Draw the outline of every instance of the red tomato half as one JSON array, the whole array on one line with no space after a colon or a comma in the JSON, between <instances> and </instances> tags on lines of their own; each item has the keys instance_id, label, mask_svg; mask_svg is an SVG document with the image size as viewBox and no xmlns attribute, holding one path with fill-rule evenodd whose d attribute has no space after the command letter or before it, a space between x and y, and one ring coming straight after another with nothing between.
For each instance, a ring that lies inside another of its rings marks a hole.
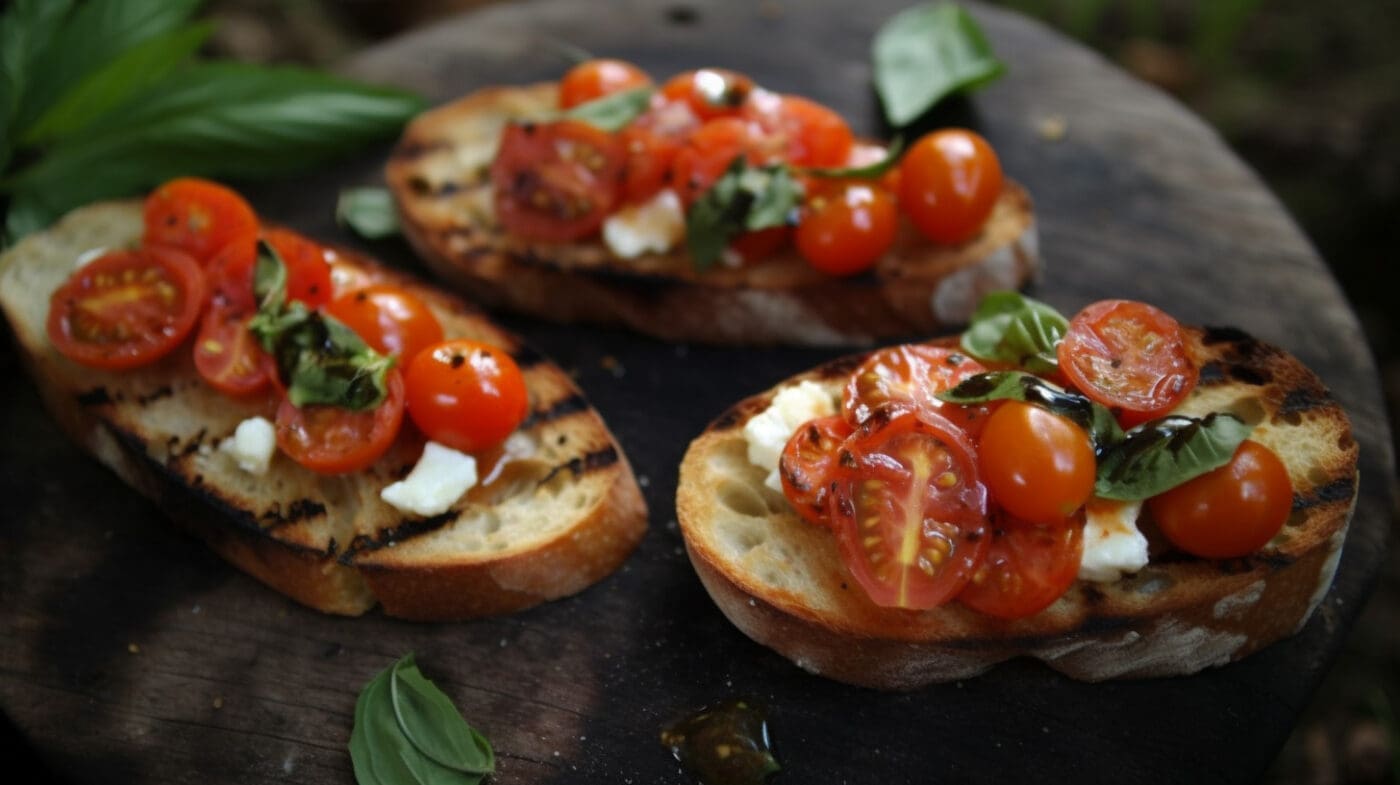
<instances>
[{"instance_id":1,"label":"red tomato half","mask_svg":"<svg viewBox=\"0 0 1400 785\"><path fill-rule=\"evenodd\" d=\"M878 408L889 405L904 409L920 410L945 417L961 425L976 409L944 404L934 397L938 393L950 389L969 377L987 371L986 367L974 359L956 350L919 344L907 344L884 348L870 355L851 376L843 392L842 411L848 422L859 426Z\"/></svg>"},{"instance_id":2,"label":"red tomato half","mask_svg":"<svg viewBox=\"0 0 1400 785\"><path fill-rule=\"evenodd\" d=\"M287 296L289 300L301 301L310 308L318 308L329 303L333 293L331 271L334 254L324 246L291 230L274 228L264 231L264 237L282 259L287 269Z\"/></svg>"},{"instance_id":3,"label":"red tomato half","mask_svg":"<svg viewBox=\"0 0 1400 785\"><path fill-rule=\"evenodd\" d=\"M455 339L433 345L419 352L407 366L408 404L411 419L429 439L464 452L479 452L499 444L521 423L528 411L528 393L520 370L508 354L497 347L471 340Z\"/></svg>"},{"instance_id":4,"label":"red tomato half","mask_svg":"<svg viewBox=\"0 0 1400 785\"><path fill-rule=\"evenodd\" d=\"M421 350L443 340L443 329L431 310L422 300L403 288L388 284L380 284L349 292L333 300L326 308L326 312L348 326L377 351L398 357L401 363L406 364Z\"/></svg>"},{"instance_id":5,"label":"red tomato half","mask_svg":"<svg viewBox=\"0 0 1400 785\"><path fill-rule=\"evenodd\" d=\"M1212 559L1243 557L1261 548L1280 531L1292 509L1293 491L1287 469L1273 452L1257 442L1244 441L1228 464L1148 500L1147 508L1160 529L1175 546L1193 555Z\"/></svg>"},{"instance_id":6,"label":"red tomato half","mask_svg":"<svg viewBox=\"0 0 1400 785\"><path fill-rule=\"evenodd\" d=\"M227 246L235 245L235 253L248 257L249 262L253 258L258 230L258 221L252 209L240 195L225 186L199 178L179 178L161 185L148 196L144 204L144 244L174 247L184 251L202 263Z\"/></svg>"},{"instance_id":7,"label":"red tomato half","mask_svg":"<svg viewBox=\"0 0 1400 785\"><path fill-rule=\"evenodd\" d=\"M58 351L78 363L104 369L128 369L152 363L172 351L191 333L202 309L206 290L205 278L194 258L172 247L158 246L109 253L75 270L51 296L46 326L49 339Z\"/></svg>"},{"instance_id":8,"label":"red tomato half","mask_svg":"<svg viewBox=\"0 0 1400 785\"><path fill-rule=\"evenodd\" d=\"M743 110L743 115L760 126L781 158L799 167L838 167L847 164L854 144L854 136L849 126L841 116L834 111L814 101L794 95L782 95L757 88L751 92Z\"/></svg>"},{"instance_id":9,"label":"red tomato half","mask_svg":"<svg viewBox=\"0 0 1400 785\"><path fill-rule=\"evenodd\" d=\"M812 523L824 527L830 527L829 492L831 475L836 466L837 450L853 430L843 417L836 415L812 420L798 429L786 445L779 459L779 471L784 495L802 517Z\"/></svg>"},{"instance_id":10,"label":"red tomato half","mask_svg":"<svg viewBox=\"0 0 1400 785\"><path fill-rule=\"evenodd\" d=\"M638 67L622 60L603 58L586 61L575 66L566 73L559 83L559 101L561 109L568 109L619 92L651 84L651 78Z\"/></svg>"},{"instance_id":11,"label":"red tomato half","mask_svg":"<svg viewBox=\"0 0 1400 785\"><path fill-rule=\"evenodd\" d=\"M566 243L595 234L620 198L625 152L620 137L581 122L565 120L549 123L512 123L506 127L490 174L497 217L508 232L524 239Z\"/></svg>"},{"instance_id":12,"label":"red tomato half","mask_svg":"<svg viewBox=\"0 0 1400 785\"><path fill-rule=\"evenodd\" d=\"M1083 548L1083 520L1069 520L1050 526L1036 526L1018 522L1005 526L998 525L992 535L988 553L968 584L957 597L958 601L982 613L1004 619L1014 619L1034 615L1056 601L1076 581Z\"/></svg>"},{"instance_id":13,"label":"red tomato half","mask_svg":"<svg viewBox=\"0 0 1400 785\"><path fill-rule=\"evenodd\" d=\"M959 593L984 559L990 540L986 514L986 491L979 479L970 443L956 426L936 415L901 412L889 419L874 417L840 447L832 486L831 519L843 561L875 605L917 609L934 608Z\"/></svg>"},{"instance_id":14,"label":"red tomato half","mask_svg":"<svg viewBox=\"0 0 1400 785\"><path fill-rule=\"evenodd\" d=\"M334 405L312 405L297 407L284 397L276 415L275 430L278 447L299 464L318 473L335 474L355 472L369 467L391 446L400 428L404 410L405 386L402 374L396 369L390 369L386 377L387 396L375 410L355 411Z\"/></svg>"},{"instance_id":15,"label":"red tomato half","mask_svg":"<svg viewBox=\"0 0 1400 785\"><path fill-rule=\"evenodd\" d=\"M962 243L976 236L994 208L1003 187L1003 175L997 156L985 139L973 132L960 129L947 129L929 134L916 141L905 153L900 163L900 205L922 234L934 242L948 244Z\"/></svg>"},{"instance_id":16,"label":"red tomato half","mask_svg":"<svg viewBox=\"0 0 1400 785\"><path fill-rule=\"evenodd\" d=\"M195 341L193 355L196 369L204 381L225 394L240 397L251 395L267 388L271 380L272 360L247 328L253 314L249 312L240 312L218 305L212 305L206 311Z\"/></svg>"},{"instance_id":17,"label":"red tomato half","mask_svg":"<svg viewBox=\"0 0 1400 785\"><path fill-rule=\"evenodd\" d=\"M751 164L763 164L769 160L764 151L764 138L760 129L754 124L737 117L724 117L706 122L689 137L673 159L670 182L687 206L702 196L725 172L736 159L742 156Z\"/></svg>"},{"instance_id":18,"label":"red tomato half","mask_svg":"<svg viewBox=\"0 0 1400 785\"><path fill-rule=\"evenodd\" d=\"M1197 384L1199 371L1186 345L1180 325L1163 311L1141 302L1122 300L1107 300L1091 304L1079 312L1070 322L1067 332L1057 350L1059 367L1071 383L1088 397L1115 410L1122 425L1129 427L1165 415L1185 398Z\"/></svg>"}]
</instances>

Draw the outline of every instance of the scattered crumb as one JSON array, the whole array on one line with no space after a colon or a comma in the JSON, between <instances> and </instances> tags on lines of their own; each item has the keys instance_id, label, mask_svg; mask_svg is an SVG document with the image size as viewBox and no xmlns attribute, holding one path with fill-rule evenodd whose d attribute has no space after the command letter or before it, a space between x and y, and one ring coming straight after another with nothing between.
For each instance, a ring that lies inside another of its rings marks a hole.
<instances>
[{"instance_id":1,"label":"scattered crumb","mask_svg":"<svg viewBox=\"0 0 1400 785\"><path fill-rule=\"evenodd\" d=\"M140 648L138 644L134 643L128 643L127 650L129 654L137 654L140 652Z\"/></svg>"},{"instance_id":2,"label":"scattered crumb","mask_svg":"<svg viewBox=\"0 0 1400 785\"><path fill-rule=\"evenodd\" d=\"M1068 125L1066 118L1061 115L1050 115L1037 120L1036 129L1038 134L1044 141L1055 142L1061 141L1067 135Z\"/></svg>"},{"instance_id":3,"label":"scattered crumb","mask_svg":"<svg viewBox=\"0 0 1400 785\"><path fill-rule=\"evenodd\" d=\"M224 699L220 696L216 696L213 700L212 704L213 708L217 710L222 708L224 704Z\"/></svg>"},{"instance_id":4,"label":"scattered crumb","mask_svg":"<svg viewBox=\"0 0 1400 785\"><path fill-rule=\"evenodd\" d=\"M649 486L650 481L648 475L638 475L637 479L640 487L645 488Z\"/></svg>"}]
</instances>

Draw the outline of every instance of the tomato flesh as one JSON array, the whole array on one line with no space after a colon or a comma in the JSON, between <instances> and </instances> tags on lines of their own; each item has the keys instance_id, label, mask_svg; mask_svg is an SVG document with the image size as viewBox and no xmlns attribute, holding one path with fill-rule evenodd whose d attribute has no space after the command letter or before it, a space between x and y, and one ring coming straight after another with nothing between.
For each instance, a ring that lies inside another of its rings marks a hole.
<instances>
[{"instance_id":1,"label":"tomato flesh","mask_svg":"<svg viewBox=\"0 0 1400 785\"><path fill-rule=\"evenodd\" d=\"M1229 463L1148 500L1146 505L1151 516L1165 536L1178 548L1199 557L1217 559L1242 557L1262 548L1281 530L1292 509L1293 489L1286 467L1272 451L1257 442L1246 440L1239 447Z\"/></svg>"},{"instance_id":2,"label":"tomato flesh","mask_svg":"<svg viewBox=\"0 0 1400 785\"><path fill-rule=\"evenodd\" d=\"M265 231L263 237L277 252L285 264L287 273L287 299L303 302L310 308L319 308L330 302L334 290L331 275L335 254L324 246L296 232L287 229L273 228Z\"/></svg>"},{"instance_id":3,"label":"tomato flesh","mask_svg":"<svg viewBox=\"0 0 1400 785\"><path fill-rule=\"evenodd\" d=\"M145 200L143 244L150 246L167 246L181 249L200 262L205 262L230 244L236 248L233 252L247 257L250 263L254 255L259 222L253 210L239 194L221 184L198 178L177 178L157 187Z\"/></svg>"},{"instance_id":4,"label":"tomato flesh","mask_svg":"<svg viewBox=\"0 0 1400 785\"><path fill-rule=\"evenodd\" d=\"M849 126L838 113L814 101L796 95L782 95L755 88L750 94L743 108L743 116L760 125L771 144L787 162L800 167L838 167L846 164L854 145L854 136Z\"/></svg>"},{"instance_id":5,"label":"tomato flesh","mask_svg":"<svg viewBox=\"0 0 1400 785\"><path fill-rule=\"evenodd\" d=\"M750 164L756 165L766 163L771 159L763 148L763 137L760 129L755 125L737 117L724 117L708 121L692 134L674 156L669 180L687 206L702 196L728 169L735 159L742 157Z\"/></svg>"},{"instance_id":6,"label":"tomato flesh","mask_svg":"<svg viewBox=\"0 0 1400 785\"><path fill-rule=\"evenodd\" d=\"M202 379L216 389L231 396L242 397L260 392L269 386L273 374L271 357L264 351L247 327L253 315L250 311L242 313L222 306L211 304L204 316L195 341L193 354L195 366Z\"/></svg>"},{"instance_id":7,"label":"tomato flesh","mask_svg":"<svg viewBox=\"0 0 1400 785\"><path fill-rule=\"evenodd\" d=\"M973 358L956 350L919 344L907 344L881 349L869 356L850 377L842 395L842 413L852 425L860 425L877 409L887 406L918 410L945 417L961 425L978 412L977 407L962 407L944 403L936 399L935 394L952 388L967 378L987 371L986 367Z\"/></svg>"},{"instance_id":8,"label":"tomato flesh","mask_svg":"<svg viewBox=\"0 0 1400 785\"><path fill-rule=\"evenodd\" d=\"M625 151L620 137L581 122L563 120L550 123L511 123L506 128L490 172L496 216L507 231L524 239L566 243L594 235L619 200L621 190Z\"/></svg>"},{"instance_id":9,"label":"tomato flesh","mask_svg":"<svg viewBox=\"0 0 1400 785\"><path fill-rule=\"evenodd\" d=\"M922 137L907 150L900 163L900 205L924 236L937 243L954 244L966 242L978 234L995 206L1003 187L1003 177L999 161L991 146L979 134L961 129L944 129Z\"/></svg>"},{"instance_id":10,"label":"tomato flesh","mask_svg":"<svg viewBox=\"0 0 1400 785\"><path fill-rule=\"evenodd\" d=\"M1194 388L1199 378L1199 370L1187 347L1181 327L1174 319L1159 309L1141 302L1125 300L1106 300L1089 305L1071 319L1067 332L1057 350L1059 366L1070 383L1090 398L1114 410L1124 427L1130 427L1164 415L1177 406Z\"/></svg>"},{"instance_id":11,"label":"tomato flesh","mask_svg":"<svg viewBox=\"0 0 1400 785\"><path fill-rule=\"evenodd\" d=\"M1083 520L1068 520L1051 526L1036 526L1023 523L998 521L994 528L988 553L968 584L957 596L959 602L981 613L1004 619L1015 619L1034 615L1055 602L1076 581L1083 548Z\"/></svg>"},{"instance_id":12,"label":"tomato flesh","mask_svg":"<svg viewBox=\"0 0 1400 785\"><path fill-rule=\"evenodd\" d=\"M852 427L842 416L834 415L813 420L800 427L789 440L779 459L779 474L785 496L802 517L813 524L824 527L830 527L829 503L830 477L836 466L838 448L853 431Z\"/></svg>"},{"instance_id":13,"label":"tomato flesh","mask_svg":"<svg viewBox=\"0 0 1400 785\"><path fill-rule=\"evenodd\" d=\"M898 210L893 197L880 186L859 182L830 184L808 199L803 209L795 234L797 250L809 264L820 271L839 276L856 274L872 267L894 244L898 225Z\"/></svg>"},{"instance_id":14,"label":"tomato flesh","mask_svg":"<svg viewBox=\"0 0 1400 785\"><path fill-rule=\"evenodd\" d=\"M892 417L874 416L840 447L832 485L831 520L844 563L875 605L926 610L948 601L965 586L984 557L989 544L985 489L979 479L970 444L953 423L935 415L898 412Z\"/></svg>"},{"instance_id":15,"label":"tomato flesh","mask_svg":"<svg viewBox=\"0 0 1400 785\"><path fill-rule=\"evenodd\" d=\"M566 73L559 83L559 101L561 109L568 109L619 92L652 84L650 77L638 67L625 61L606 58L587 60L575 66Z\"/></svg>"},{"instance_id":16,"label":"tomato flesh","mask_svg":"<svg viewBox=\"0 0 1400 785\"><path fill-rule=\"evenodd\" d=\"M403 374L397 369L390 369L386 376L387 395L377 408L367 411L356 411L333 405L312 405L297 407L284 397L277 411L275 425L277 446L299 464L318 473L335 474L356 472L369 467L385 453L395 440L403 419L405 388Z\"/></svg>"},{"instance_id":17,"label":"tomato flesh","mask_svg":"<svg viewBox=\"0 0 1400 785\"><path fill-rule=\"evenodd\" d=\"M520 369L507 353L492 345L465 339L454 339L432 345L419 352L407 365L407 406L410 417L420 430L432 440L464 452L478 452L496 446L515 430L528 411L528 395Z\"/></svg>"},{"instance_id":18,"label":"tomato flesh","mask_svg":"<svg viewBox=\"0 0 1400 785\"><path fill-rule=\"evenodd\" d=\"M349 292L333 300L325 309L328 313L352 329L376 351L395 356L403 363L409 362L420 350L443 340L443 329L427 304L404 288L388 284L379 284Z\"/></svg>"},{"instance_id":19,"label":"tomato flesh","mask_svg":"<svg viewBox=\"0 0 1400 785\"><path fill-rule=\"evenodd\" d=\"M1018 401L1006 401L990 415L979 436L977 451L983 478L994 502L1015 517L1033 524L1054 525L1072 516L1093 494L1097 464L1095 454L1087 433L1079 426L1068 419L1035 405Z\"/></svg>"},{"instance_id":20,"label":"tomato flesh","mask_svg":"<svg viewBox=\"0 0 1400 785\"><path fill-rule=\"evenodd\" d=\"M111 252L76 270L51 296L46 328L51 342L66 357L87 366L117 370L143 366L164 357L184 341L196 324L205 298L206 282L198 264L188 254L172 247L161 246Z\"/></svg>"}]
</instances>

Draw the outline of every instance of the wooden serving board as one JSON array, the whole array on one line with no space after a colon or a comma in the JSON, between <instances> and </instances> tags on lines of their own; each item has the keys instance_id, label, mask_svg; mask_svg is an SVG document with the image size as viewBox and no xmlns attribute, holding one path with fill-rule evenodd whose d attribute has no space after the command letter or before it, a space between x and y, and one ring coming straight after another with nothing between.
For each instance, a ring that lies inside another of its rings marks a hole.
<instances>
[{"instance_id":1,"label":"wooden serving board","mask_svg":"<svg viewBox=\"0 0 1400 785\"><path fill-rule=\"evenodd\" d=\"M1270 762L1336 655L1377 575L1389 532L1394 466L1377 377L1358 324L1324 265L1273 196L1197 117L1076 45L1025 19L973 5L1009 73L973 100L951 103L936 119L980 128L1036 198L1046 271L1034 294L1067 313L1104 296L1145 299L1192 323L1233 324L1290 349L1320 373L1352 416L1362 448L1361 496L1335 585L1303 633L1238 664L1184 679L1076 684L1033 662L1006 663L983 677L906 694L883 694L820 680L747 639L721 617L687 563L674 515L676 469L688 441L729 403L840 352L825 350L758 350L671 345L617 331L503 319L576 376L619 437L645 485L652 528L622 571L578 596L501 619L435 625L323 616L295 605L219 561L65 440L41 409L8 342L0 357L0 463L0 641L0 708L54 776L73 783L351 783L349 737L357 692L372 676L408 651L497 747L500 783L690 783L658 740L661 727L708 703L743 695L767 705L783 783L1001 782L1030 769L1044 782L1252 782ZM707 64L735 68L776 89L807 94L844 112L862 133L880 134L868 63L871 34L901 2L554 2L496 6L378 46L350 63L353 74L417 89L440 101L484 85L556 78L568 64L559 43L633 60L658 75ZM249 191L260 212L331 241L356 244L330 217L335 194L344 185L377 183L386 148L302 179ZM397 241L364 246L386 258L415 265ZM1044 130L1064 121L1063 139Z\"/></svg>"}]
</instances>

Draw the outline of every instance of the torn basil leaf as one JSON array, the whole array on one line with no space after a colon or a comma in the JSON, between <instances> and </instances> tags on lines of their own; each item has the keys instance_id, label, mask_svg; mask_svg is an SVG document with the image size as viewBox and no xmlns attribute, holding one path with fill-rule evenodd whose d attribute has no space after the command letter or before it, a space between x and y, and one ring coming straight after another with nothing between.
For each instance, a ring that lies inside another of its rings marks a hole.
<instances>
[{"instance_id":1,"label":"torn basil leaf","mask_svg":"<svg viewBox=\"0 0 1400 785\"><path fill-rule=\"evenodd\" d=\"M802 187L785 164L774 164L757 167L750 165L742 155L736 157L725 172L714 184L690 209L687 215L686 240L688 250L697 269L707 269L719 259L730 242L741 233L786 225L793 221L803 195Z\"/></svg>"},{"instance_id":2,"label":"torn basil leaf","mask_svg":"<svg viewBox=\"0 0 1400 785\"><path fill-rule=\"evenodd\" d=\"M352 229L356 234L367 239L381 239L399 234L401 230L397 212L391 192L385 187L360 187L343 189L338 196L336 207L336 218L339 225Z\"/></svg>"},{"instance_id":3,"label":"torn basil leaf","mask_svg":"<svg viewBox=\"0 0 1400 785\"><path fill-rule=\"evenodd\" d=\"M887 21L876 34L872 52L875 83L888 123L897 128L910 124L949 94L973 89L994 80L1004 72L1005 66L995 55L981 30L969 14L956 4L944 2L917 5L904 10Z\"/></svg>"},{"instance_id":4,"label":"torn basil leaf","mask_svg":"<svg viewBox=\"0 0 1400 785\"><path fill-rule=\"evenodd\" d=\"M573 107L562 114L563 118L581 121L605 131L615 132L620 130L648 109L654 89L650 87L638 87L613 93Z\"/></svg>"},{"instance_id":5,"label":"torn basil leaf","mask_svg":"<svg viewBox=\"0 0 1400 785\"><path fill-rule=\"evenodd\" d=\"M964 405L972 405L1000 400L1015 400L1036 404L1077 424L1088 434L1097 454L1101 455L1124 439L1124 433L1109 409L1079 394L1064 390L1053 384L1032 374L1020 371L993 371L975 375L948 390L938 393L936 397L942 401Z\"/></svg>"},{"instance_id":6,"label":"torn basil leaf","mask_svg":"<svg viewBox=\"0 0 1400 785\"><path fill-rule=\"evenodd\" d=\"M962 349L977 359L1010 363L1037 373L1050 373L1058 369L1056 347L1068 329L1068 321L1052 307L1013 291L1000 291L988 294L980 301L960 342Z\"/></svg>"},{"instance_id":7,"label":"torn basil leaf","mask_svg":"<svg viewBox=\"0 0 1400 785\"><path fill-rule=\"evenodd\" d=\"M1094 494L1104 498L1129 501L1145 499L1166 491L1228 463L1239 446L1250 434L1252 427L1233 415L1222 413L1214 413L1201 418L1173 415L1141 425L1128 432L1125 439L1100 457Z\"/></svg>"},{"instance_id":8,"label":"torn basil leaf","mask_svg":"<svg viewBox=\"0 0 1400 785\"><path fill-rule=\"evenodd\" d=\"M803 169L803 174L824 178L851 179L872 179L879 178L899 164L904 150L904 137L896 137L887 148L885 157L878 161L864 166L832 168L824 168L816 167Z\"/></svg>"}]
</instances>

